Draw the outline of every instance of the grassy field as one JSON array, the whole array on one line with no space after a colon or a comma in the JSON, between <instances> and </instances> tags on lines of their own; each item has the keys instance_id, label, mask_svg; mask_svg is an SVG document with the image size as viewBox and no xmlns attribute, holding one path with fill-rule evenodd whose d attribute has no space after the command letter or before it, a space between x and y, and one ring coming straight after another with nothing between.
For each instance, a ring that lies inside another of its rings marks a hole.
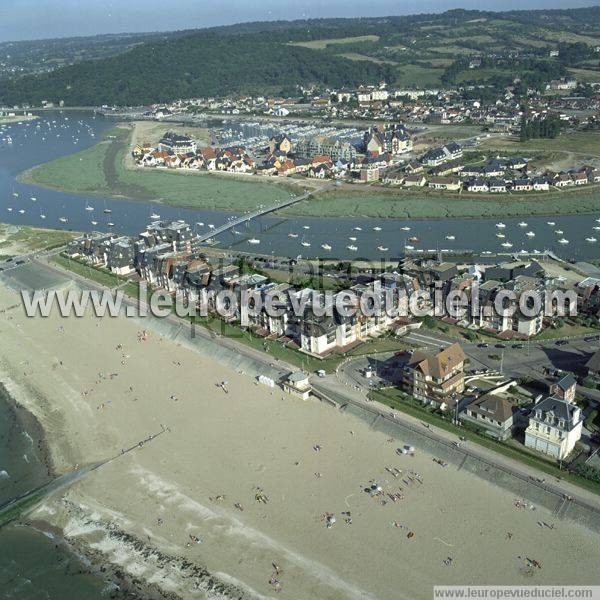
<instances>
[{"instance_id":1,"label":"grassy field","mask_svg":"<svg viewBox=\"0 0 600 600\"><path fill-rule=\"evenodd\" d=\"M102 142L88 149L41 165L23 174L21 179L38 185L75 193L97 193L143 200L156 200L170 205L228 211L243 211L253 209L260 204L270 204L283 200L290 193L286 185L257 179L242 180L239 176L215 175L204 172L191 172L156 170L125 169L123 162L127 149L129 132L121 129L115 140Z\"/></svg>"},{"instance_id":2,"label":"grassy field","mask_svg":"<svg viewBox=\"0 0 600 600\"><path fill-rule=\"evenodd\" d=\"M75 237L74 233L65 231L41 229L25 226L18 226L3 224L0 223L0 256L12 256L34 251L46 250L56 248L64 245Z\"/></svg>"},{"instance_id":3,"label":"grassy field","mask_svg":"<svg viewBox=\"0 0 600 600\"><path fill-rule=\"evenodd\" d=\"M353 52L349 53L342 53L338 55L344 58L355 61L366 61L373 62L377 64L389 64L394 65L398 63L391 60L383 59Z\"/></svg>"},{"instance_id":4,"label":"grassy field","mask_svg":"<svg viewBox=\"0 0 600 600\"><path fill-rule=\"evenodd\" d=\"M375 35L364 35L361 36L341 38L323 39L304 42L299 42L289 43L291 45L314 49L318 50L327 48L330 45L359 43L364 42L376 42L379 40L379 36Z\"/></svg>"},{"instance_id":5,"label":"grassy field","mask_svg":"<svg viewBox=\"0 0 600 600\"><path fill-rule=\"evenodd\" d=\"M426 67L414 64L408 64L399 66L396 80L396 84L402 86L415 86L419 87L436 86L441 84L441 77L445 71L442 68L438 69Z\"/></svg>"},{"instance_id":6,"label":"grassy field","mask_svg":"<svg viewBox=\"0 0 600 600\"><path fill-rule=\"evenodd\" d=\"M492 196L482 197L430 192L423 190L396 190L384 191L373 188L363 187L355 191L326 193L296 205L282 212L292 215L332 217L343 215L349 217L398 218L435 218L517 216L559 214L574 214L600 211L600 195L596 186L596 193L560 192L542 192L524 196L504 194L501 198Z\"/></svg>"}]
</instances>

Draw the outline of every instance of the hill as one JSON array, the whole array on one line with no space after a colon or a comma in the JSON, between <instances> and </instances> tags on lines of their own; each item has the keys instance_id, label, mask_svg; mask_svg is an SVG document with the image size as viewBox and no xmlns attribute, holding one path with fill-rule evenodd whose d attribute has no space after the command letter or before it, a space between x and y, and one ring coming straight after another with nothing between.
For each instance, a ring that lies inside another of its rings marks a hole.
<instances>
[{"instance_id":1,"label":"hill","mask_svg":"<svg viewBox=\"0 0 600 600\"><path fill-rule=\"evenodd\" d=\"M529 85L540 85L543 81L576 72L585 73L588 80L600 79L600 7L578 9L495 12L455 10L440 14L373 18L261 22L166 34L156 34L148 39L123 40L121 53L113 43L109 50L113 55L95 60L84 60L46 73L16 77L0 82L0 103L14 104L64 100L67 105L135 105L168 101L183 97L224 95L237 92L280 93L289 91L299 84L315 84L332 87L374 83L384 80L399 86L418 87L441 85L474 84L504 85L518 75Z\"/></svg>"}]
</instances>

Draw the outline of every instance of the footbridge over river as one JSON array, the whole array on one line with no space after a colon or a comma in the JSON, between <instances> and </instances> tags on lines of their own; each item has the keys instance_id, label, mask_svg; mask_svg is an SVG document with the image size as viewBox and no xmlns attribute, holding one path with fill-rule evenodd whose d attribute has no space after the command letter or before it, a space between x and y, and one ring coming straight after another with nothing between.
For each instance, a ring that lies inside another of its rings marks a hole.
<instances>
[{"instance_id":1,"label":"footbridge over river","mask_svg":"<svg viewBox=\"0 0 600 600\"><path fill-rule=\"evenodd\" d=\"M261 216L275 212L303 201L318 192L322 192L335 187L335 184L329 184L318 189L307 191L300 195L291 197L280 203L259 209L250 213L247 213L235 219L233 219L220 226L215 228L203 235L198 235L195 242L204 243L229 230L233 229L237 226L250 221Z\"/></svg>"}]
</instances>

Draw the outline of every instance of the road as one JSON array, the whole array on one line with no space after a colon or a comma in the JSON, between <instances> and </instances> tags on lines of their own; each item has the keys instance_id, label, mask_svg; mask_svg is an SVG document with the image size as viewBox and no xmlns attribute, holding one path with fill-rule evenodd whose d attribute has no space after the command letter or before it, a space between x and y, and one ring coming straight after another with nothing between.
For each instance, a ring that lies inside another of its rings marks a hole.
<instances>
[{"instance_id":1,"label":"road","mask_svg":"<svg viewBox=\"0 0 600 600\"><path fill-rule=\"evenodd\" d=\"M457 441L457 436L433 426L425 429L419 420L403 413L395 413L393 420L390 414L390 409L367 399L367 391L356 382L339 378L337 373L322 378L313 374L310 381L316 390L336 399L341 403L348 402L356 404L385 418L428 436L434 435L438 441L448 444ZM198 336L215 341L225 348L248 357L270 368L276 368L282 377L292 371L298 370L295 366L275 358L263 352L232 339L219 336L211 331L199 326L194 326L174 315L169 315L166 319L173 324L178 325L185 331ZM472 455L501 467L519 477L538 478L548 476L533 468L494 452L486 448L470 442L467 451ZM560 480L544 486L559 495L567 495L584 504L595 507L600 510L600 496L564 481ZM48 263L45 257L33 259L39 266L72 279L86 288L102 291L111 291L103 286L62 268ZM426 335L431 345L446 346L450 340L427 331ZM125 297L124 304L138 307L138 300ZM340 372L345 372L352 360L348 362ZM470 345L468 350L475 351L476 345ZM399 362L396 368L401 367Z\"/></svg>"}]
</instances>

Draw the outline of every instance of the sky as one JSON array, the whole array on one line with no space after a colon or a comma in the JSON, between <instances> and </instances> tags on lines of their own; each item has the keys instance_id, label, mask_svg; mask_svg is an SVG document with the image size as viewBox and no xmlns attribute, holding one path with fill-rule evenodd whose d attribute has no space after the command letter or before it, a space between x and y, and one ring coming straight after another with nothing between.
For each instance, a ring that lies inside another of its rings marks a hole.
<instances>
[{"instance_id":1,"label":"sky","mask_svg":"<svg viewBox=\"0 0 600 600\"><path fill-rule=\"evenodd\" d=\"M251 21L314 18L376 16L439 12L454 8L497 10L586 7L600 4L600 0L421 0L417 2L412 0L152 0L0 0L0 41L95 35L105 33L164 31L206 27Z\"/></svg>"}]
</instances>

